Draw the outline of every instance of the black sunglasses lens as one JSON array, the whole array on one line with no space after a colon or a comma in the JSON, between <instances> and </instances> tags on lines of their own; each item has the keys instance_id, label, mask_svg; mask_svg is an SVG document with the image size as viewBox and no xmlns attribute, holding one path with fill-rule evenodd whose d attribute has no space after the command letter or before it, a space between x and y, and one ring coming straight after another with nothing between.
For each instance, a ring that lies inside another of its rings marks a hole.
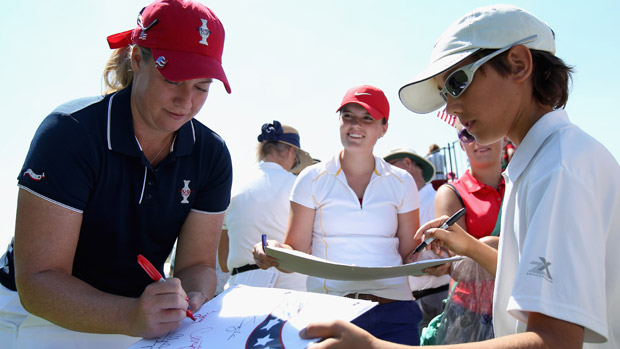
<instances>
[{"instance_id":1,"label":"black sunglasses lens","mask_svg":"<svg viewBox=\"0 0 620 349\"><path fill-rule=\"evenodd\" d=\"M468 84L468 78L466 73L462 70L458 70L451 74L446 81L445 86L447 91L455 98L459 96Z\"/></svg>"}]
</instances>

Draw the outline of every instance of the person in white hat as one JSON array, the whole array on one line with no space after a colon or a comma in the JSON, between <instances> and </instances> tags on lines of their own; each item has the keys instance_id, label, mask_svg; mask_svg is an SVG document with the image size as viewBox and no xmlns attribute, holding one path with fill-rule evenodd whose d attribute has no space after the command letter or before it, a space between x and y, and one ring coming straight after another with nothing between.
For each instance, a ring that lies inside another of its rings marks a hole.
<instances>
[{"instance_id":1,"label":"person in white hat","mask_svg":"<svg viewBox=\"0 0 620 349\"><path fill-rule=\"evenodd\" d=\"M392 165L405 170L414 178L419 193L420 201L420 223L423 224L434 218L434 201L436 192L430 183L435 174L435 169L432 163L420 156L412 149L402 147L392 149L382 158Z\"/></svg>"},{"instance_id":2,"label":"person in white hat","mask_svg":"<svg viewBox=\"0 0 620 349\"><path fill-rule=\"evenodd\" d=\"M420 200L420 223L423 224L435 218L435 200L436 192L431 182L435 174L435 169L432 163L417 154L415 150L403 147L399 147L390 150L383 158L392 165L405 170L414 178L418 189ZM435 276L427 275L417 277L409 276L409 282L413 296L423 312L423 318L419 326L422 330L432 319L443 311L443 300L447 298L448 294L448 284L450 280L450 275ZM423 256L417 257L423 259L428 259L437 256L431 251L422 251Z\"/></svg>"},{"instance_id":3,"label":"person in white hat","mask_svg":"<svg viewBox=\"0 0 620 349\"><path fill-rule=\"evenodd\" d=\"M454 224L448 230L437 229L448 217L440 217L422 226L416 234L417 238L434 236L433 249L442 245L459 254L471 257L496 277L493 307L493 325L496 338L471 345L477 348L618 348L620 344L620 273L616 270L620 262L620 173L620 166L604 146L569 121L565 109L572 69L555 55L555 34L548 25L526 11L509 5L494 5L477 9L463 16L444 32L434 47L429 67L399 91L404 106L417 113L428 113L446 104L447 112L456 116L465 127L462 135L487 145L507 136L518 147L504 174L506 186L502 211L499 251L479 241ZM327 348L336 343L361 347L391 347L391 343L381 342L350 324L338 323L309 325L301 335L308 337L333 337L314 347Z\"/></svg>"}]
</instances>

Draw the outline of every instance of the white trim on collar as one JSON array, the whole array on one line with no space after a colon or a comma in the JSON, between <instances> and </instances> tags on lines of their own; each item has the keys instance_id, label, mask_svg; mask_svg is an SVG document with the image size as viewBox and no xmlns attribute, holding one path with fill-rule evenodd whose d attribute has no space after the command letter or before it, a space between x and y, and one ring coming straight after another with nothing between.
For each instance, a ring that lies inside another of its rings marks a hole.
<instances>
[{"instance_id":1,"label":"white trim on collar","mask_svg":"<svg viewBox=\"0 0 620 349\"><path fill-rule=\"evenodd\" d=\"M107 137L108 149L112 151L111 136L111 115L112 103L114 98L118 92L116 92L111 96L108 104L107 119Z\"/></svg>"}]
</instances>

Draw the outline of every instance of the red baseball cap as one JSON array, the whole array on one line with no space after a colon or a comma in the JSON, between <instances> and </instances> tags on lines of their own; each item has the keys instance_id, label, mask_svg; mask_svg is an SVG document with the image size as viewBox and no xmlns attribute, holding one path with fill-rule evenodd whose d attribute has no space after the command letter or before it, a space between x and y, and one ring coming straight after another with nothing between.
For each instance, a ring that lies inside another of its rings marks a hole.
<instances>
[{"instance_id":1,"label":"red baseball cap","mask_svg":"<svg viewBox=\"0 0 620 349\"><path fill-rule=\"evenodd\" d=\"M360 105L366 109L373 118L377 120L386 119L386 122L389 118L389 103L383 91L371 85L361 85L350 89L347 91L337 112L341 110L343 106L349 103L355 103Z\"/></svg>"},{"instance_id":2,"label":"red baseball cap","mask_svg":"<svg viewBox=\"0 0 620 349\"><path fill-rule=\"evenodd\" d=\"M167 79L173 81L180 81L201 78L212 78L220 80L225 86L227 93L232 92L222 66L221 59L224 44L225 32L221 22L210 9L200 3L189 0L157 0L142 10L138 17L138 25L135 29L112 35L107 38L110 48L114 49L123 47L133 43L151 49L155 63L162 75Z\"/></svg>"}]
</instances>

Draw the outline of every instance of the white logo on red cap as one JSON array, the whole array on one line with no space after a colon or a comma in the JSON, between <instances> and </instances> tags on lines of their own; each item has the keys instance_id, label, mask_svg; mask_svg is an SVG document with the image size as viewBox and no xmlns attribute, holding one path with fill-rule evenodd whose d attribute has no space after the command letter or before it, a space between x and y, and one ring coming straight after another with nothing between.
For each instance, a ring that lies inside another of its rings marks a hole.
<instances>
[{"instance_id":1,"label":"white logo on red cap","mask_svg":"<svg viewBox=\"0 0 620 349\"><path fill-rule=\"evenodd\" d=\"M369 93L355 92L355 96L368 95L370 96L371 94Z\"/></svg>"},{"instance_id":2,"label":"white logo on red cap","mask_svg":"<svg viewBox=\"0 0 620 349\"><path fill-rule=\"evenodd\" d=\"M202 23L202 25L198 30L202 38L202 40L198 43L208 46L208 44L207 40L211 32L210 31L207 26L207 20L205 19L201 19Z\"/></svg>"}]
</instances>

